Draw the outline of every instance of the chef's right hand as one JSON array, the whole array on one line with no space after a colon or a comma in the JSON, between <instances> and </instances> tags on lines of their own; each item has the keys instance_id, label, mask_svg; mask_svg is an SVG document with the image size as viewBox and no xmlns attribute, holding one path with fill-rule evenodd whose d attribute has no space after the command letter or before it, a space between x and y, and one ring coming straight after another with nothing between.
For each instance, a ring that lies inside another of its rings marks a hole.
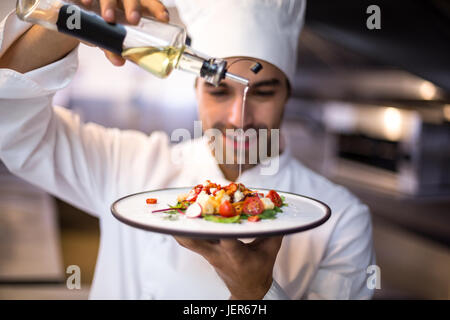
<instances>
[{"instance_id":1,"label":"chef's right hand","mask_svg":"<svg viewBox=\"0 0 450 320\"><path fill-rule=\"evenodd\" d=\"M75 48L80 43L77 39L55 31L47 29L38 25L34 25L11 45L0 57L0 69L3 68L11 69L21 73L25 73L36 69L54 62L62 58ZM104 19L109 22L115 22L114 12L110 9L114 9L118 6L124 9L127 21L131 24L137 24L142 16L150 16L160 21L165 22L169 21L167 10L161 2L157 0L80 0L87 6L100 3L101 13ZM121 57L110 52L105 51L107 58L115 65L119 66L124 64L125 60Z\"/></svg>"},{"instance_id":2,"label":"chef's right hand","mask_svg":"<svg viewBox=\"0 0 450 320\"><path fill-rule=\"evenodd\" d=\"M142 16L150 16L162 22L169 22L169 16L167 8L158 0L98 0L100 3L102 17L108 22L113 23L115 22L115 11L116 7L123 9L128 23L132 25L136 25ZM125 63L125 59L118 55L106 50L103 50L106 56L113 65L120 66ZM84 5L89 6L96 0L81 0Z\"/></svg>"}]
</instances>

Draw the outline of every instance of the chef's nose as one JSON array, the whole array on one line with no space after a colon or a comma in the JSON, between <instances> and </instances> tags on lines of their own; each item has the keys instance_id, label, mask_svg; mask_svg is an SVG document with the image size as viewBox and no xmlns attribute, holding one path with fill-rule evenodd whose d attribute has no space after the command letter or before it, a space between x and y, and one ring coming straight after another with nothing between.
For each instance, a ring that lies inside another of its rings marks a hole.
<instances>
[{"instance_id":1,"label":"chef's nose","mask_svg":"<svg viewBox=\"0 0 450 320\"><path fill-rule=\"evenodd\" d=\"M248 106L244 106L243 98L243 94L237 94L234 98L230 107L228 115L228 122L234 126L238 128L239 128L243 125L245 128L252 121L252 117L249 109ZM241 121L244 120L244 122Z\"/></svg>"}]
</instances>

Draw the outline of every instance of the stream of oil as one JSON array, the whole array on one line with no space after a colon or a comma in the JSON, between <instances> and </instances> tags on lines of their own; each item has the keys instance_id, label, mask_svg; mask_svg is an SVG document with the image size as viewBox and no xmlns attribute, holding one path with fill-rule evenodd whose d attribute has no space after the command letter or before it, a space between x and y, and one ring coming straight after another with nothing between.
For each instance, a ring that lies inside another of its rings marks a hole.
<instances>
[{"instance_id":1,"label":"stream of oil","mask_svg":"<svg viewBox=\"0 0 450 320\"><path fill-rule=\"evenodd\" d=\"M239 145L238 155L239 171L239 176L237 177L241 177L242 171L242 164L245 163L246 155L244 144L245 142L244 122L245 112L246 103L248 90L249 90L249 86L247 85L244 89L241 116L241 128L239 138L240 136Z\"/></svg>"}]
</instances>

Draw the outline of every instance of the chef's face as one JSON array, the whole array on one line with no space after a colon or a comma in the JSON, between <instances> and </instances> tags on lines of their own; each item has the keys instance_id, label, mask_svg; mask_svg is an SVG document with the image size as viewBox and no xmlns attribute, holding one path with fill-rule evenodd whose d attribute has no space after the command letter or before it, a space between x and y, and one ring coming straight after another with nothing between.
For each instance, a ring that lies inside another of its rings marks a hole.
<instances>
[{"instance_id":1,"label":"chef's face","mask_svg":"<svg viewBox=\"0 0 450 320\"><path fill-rule=\"evenodd\" d=\"M227 134L226 129L239 129L242 125L247 135L242 145L246 152L246 164L248 164L249 148L258 148L260 140L265 139L259 133L259 129L266 129L268 134L267 147L270 153L272 133L271 129L279 129L284 109L289 93L287 78L281 70L269 63L257 60L264 67L256 74L249 69L255 64L255 60L239 60L239 58L230 58L226 60L230 66L228 71L248 79L250 85L246 99L244 115L243 108L244 85L230 80L224 80L217 88L199 78L196 83L196 92L199 108L199 115L204 130L213 128L218 129L222 132L222 147L224 156L230 160L230 154L226 154L226 148L233 147L234 151L232 158L237 161L237 151L240 145L239 135Z\"/></svg>"}]
</instances>

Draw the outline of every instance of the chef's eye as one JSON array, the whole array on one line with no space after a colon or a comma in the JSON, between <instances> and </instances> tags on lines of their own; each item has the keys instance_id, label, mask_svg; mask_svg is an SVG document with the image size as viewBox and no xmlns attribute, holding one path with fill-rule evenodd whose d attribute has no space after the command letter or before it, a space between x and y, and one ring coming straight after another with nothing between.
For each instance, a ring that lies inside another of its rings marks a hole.
<instances>
[{"instance_id":1,"label":"chef's eye","mask_svg":"<svg viewBox=\"0 0 450 320\"><path fill-rule=\"evenodd\" d=\"M219 97L227 95L229 93L225 90L222 90L218 91L210 91L209 94L213 96Z\"/></svg>"},{"instance_id":2,"label":"chef's eye","mask_svg":"<svg viewBox=\"0 0 450 320\"><path fill-rule=\"evenodd\" d=\"M275 91L273 90L257 90L256 92L255 90L253 94L257 96L264 97L270 97L274 95L275 95Z\"/></svg>"}]
</instances>

